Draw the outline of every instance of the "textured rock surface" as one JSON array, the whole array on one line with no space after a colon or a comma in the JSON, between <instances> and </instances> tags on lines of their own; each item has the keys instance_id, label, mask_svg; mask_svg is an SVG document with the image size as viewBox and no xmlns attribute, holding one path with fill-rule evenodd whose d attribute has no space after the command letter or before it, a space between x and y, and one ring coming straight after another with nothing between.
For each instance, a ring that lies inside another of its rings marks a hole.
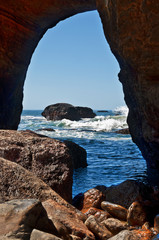
<instances>
[{"instance_id":1,"label":"textured rock surface","mask_svg":"<svg viewBox=\"0 0 159 240\"><path fill-rule=\"evenodd\" d=\"M137 201L135 202L133 202L130 206L128 210L127 219L128 224L132 226L141 226L145 223L147 219L146 212L141 203Z\"/></svg>"},{"instance_id":2,"label":"textured rock surface","mask_svg":"<svg viewBox=\"0 0 159 240\"><path fill-rule=\"evenodd\" d=\"M40 231L36 229L34 229L31 234L30 239L31 240L62 240L62 239L54 235L44 232Z\"/></svg>"},{"instance_id":3,"label":"textured rock surface","mask_svg":"<svg viewBox=\"0 0 159 240\"><path fill-rule=\"evenodd\" d=\"M65 103L58 103L46 107L42 113L42 117L43 115L47 120L51 120L55 121L57 120L68 119L73 121L75 120L77 121L81 119L82 118L94 118L96 115L91 108L83 107L74 107L73 105Z\"/></svg>"},{"instance_id":4,"label":"textured rock surface","mask_svg":"<svg viewBox=\"0 0 159 240\"><path fill-rule=\"evenodd\" d=\"M121 220L126 221L127 217L127 209L119 205L104 201L101 204L102 209L107 211L113 216L116 218L120 219Z\"/></svg>"},{"instance_id":5,"label":"textured rock surface","mask_svg":"<svg viewBox=\"0 0 159 240\"><path fill-rule=\"evenodd\" d=\"M71 210L67 209L67 212L65 206L60 205L54 201L52 200L48 200L44 202L43 201L43 206L45 209L48 215L49 219L51 219L51 220L55 226L60 236L62 236L63 239L71 239L68 237L72 234L78 237L81 237L81 239L95 240L95 239L94 235L90 232L83 222L78 218L77 217L76 213Z\"/></svg>"},{"instance_id":6,"label":"textured rock surface","mask_svg":"<svg viewBox=\"0 0 159 240\"><path fill-rule=\"evenodd\" d=\"M35 175L19 165L13 162L0 158L0 202L17 199L26 199L35 198L40 200L41 202L47 200L47 199L51 199L60 205L62 205L66 212L71 211L75 214L77 218L82 219L80 220L85 221L86 219L85 215L71 205L62 198L45 183L41 180L35 176Z\"/></svg>"},{"instance_id":7,"label":"textured rock surface","mask_svg":"<svg viewBox=\"0 0 159 240\"><path fill-rule=\"evenodd\" d=\"M125 96L125 100L129 109L128 119L129 129L132 136L133 140L138 146L147 162L149 170L152 168L159 170L159 92L159 27L158 29L159 21L158 15L159 13L159 2L156 0L142 0L130 1L126 0L122 1L116 0L111 0L107 1L101 0L97 0L97 8L100 14L103 24L105 35L110 45L112 51L118 60L121 70L119 74L119 78L122 83Z\"/></svg>"},{"instance_id":8,"label":"textured rock surface","mask_svg":"<svg viewBox=\"0 0 159 240\"><path fill-rule=\"evenodd\" d=\"M32 172L38 177L48 184L51 188L61 195L67 201L71 202L72 198L72 178L73 170L72 157L67 146L62 142L40 135L30 131L18 131L4 130L0 130L0 157L13 161L19 164L28 170Z\"/></svg>"},{"instance_id":9,"label":"textured rock surface","mask_svg":"<svg viewBox=\"0 0 159 240\"><path fill-rule=\"evenodd\" d=\"M56 228L55 228L53 224L51 224L50 223L45 210L42 205L38 200L34 199L26 199L22 200L14 200L10 201L0 204L0 239L2 239L2 236L5 237L21 239L30 239L30 235L32 231L34 228L46 230L46 226L48 227L47 231L48 230L53 233L57 234ZM52 228L49 229L49 224Z\"/></svg>"},{"instance_id":10,"label":"textured rock surface","mask_svg":"<svg viewBox=\"0 0 159 240\"><path fill-rule=\"evenodd\" d=\"M55 26L58 22L68 17L81 12L98 9L102 20L105 34L111 49L118 61L121 69L119 78L122 83L125 96L125 100L129 108L128 122L130 131L134 142L138 145L143 155L147 162L149 173L153 172L152 177L157 169L159 172L159 89L159 58L158 54L159 50L159 20L158 16L159 10L159 0L139 0L133 1L125 0L121 1L117 0L80 0L54 1L46 0L45 2L41 0L4 1L0 0L0 7L1 44L0 49L0 128L11 129L16 129L20 119L20 114L22 110L23 86L27 70L33 53L39 41L48 29Z\"/></svg>"}]
</instances>

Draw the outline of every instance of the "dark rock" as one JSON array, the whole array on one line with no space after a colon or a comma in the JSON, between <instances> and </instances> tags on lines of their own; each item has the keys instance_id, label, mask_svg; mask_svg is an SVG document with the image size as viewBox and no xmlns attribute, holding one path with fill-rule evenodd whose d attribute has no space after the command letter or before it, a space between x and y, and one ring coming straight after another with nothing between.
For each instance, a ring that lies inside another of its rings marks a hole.
<instances>
[{"instance_id":1,"label":"dark rock","mask_svg":"<svg viewBox=\"0 0 159 240\"><path fill-rule=\"evenodd\" d=\"M105 110L100 110L96 111L98 112L101 113L99 112L103 113L107 113L109 111Z\"/></svg>"},{"instance_id":2,"label":"dark rock","mask_svg":"<svg viewBox=\"0 0 159 240\"><path fill-rule=\"evenodd\" d=\"M104 193L106 197L105 200L112 203L118 204L126 208L130 208L129 207L132 203L133 202L139 199L147 199L147 198L150 194L151 188L140 182L133 180L127 180L123 182L117 185L116 185L109 187L107 187L104 191L104 187L103 189L103 193Z\"/></svg>"},{"instance_id":3,"label":"dark rock","mask_svg":"<svg viewBox=\"0 0 159 240\"><path fill-rule=\"evenodd\" d=\"M73 105L65 103L56 103L58 104L51 105L46 107L42 113L42 117L43 115L47 120L51 120L55 121L57 120L68 119L74 121L74 120L77 121L81 119L82 118L93 118L97 115L96 114L92 112L94 111L92 109L85 107L74 107Z\"/></svg>"},{"instance_id":4,"label":"dark rock","mask_svg":"<svg viewBox=\"0 0 159 240\"><path fill-rule=\"evenodd\" d=\"M75 143L71 141L65 140L64 142L66 146L67 146L72 157L73 164L73 168L75 169L83 167L81 168L83 168L87 167L88 163L87 165L87 153L85 149Z\"/></svg>"},{"instance_id":5,"label":"dark rock","mask_svg":"<svg viewBox=\"0 0 159 240\"><path fill-rule=\"evenodd\" d=\"M101 208L104 210L108 211L112 216L121 220L126 221L127 219L127 209L119 205L104 201L101 204Z\"/></svg>"},{"instance_id":6,"label":"dark rock","mask_svg":"<svg viewBox=\"0 0 159 240\"><path fill-rule=\"evenodd\" d=\"M122 129L117 131L115 131L115 133L122 134L130 134L129 129L127 127L126 129Z\"/></svg>"},{"instance_id":7,"label":"dark rock","mask_svg":"<svg viewBox=\"0 0 159 240\"><path fill-rule=\"evenodd\" d=\"M70 202L72 201L72 181L73 169L72 158L70 154L69 150L65 143L35 133L30 131L18 131L4 130L0 130L0 156L8 160L13 161L19 164L28 170L32 172L38 177L48 184L51 188L61 195L64 199Z\"/></svg>"},{"instance_id":8,"label":"dark rock","mask_svg":"<svg viewBox=\"0 0 159 240\"><path fill-rule=\"evenodd\" d=\"M155 233L159 233L159 214L157 215L156 216L154 220L154 230L157 232Z\"/></svg>"},{"instance_id":9,"label":"dark rock","mask_svg":"<svg viewBox=\"0 0 159 240\"><path fill-rule=\"evenodd\" d=\"M51 128L42 128L35 131L44 131L55 132L55 130Z\"/></svg>"}]
</instances>

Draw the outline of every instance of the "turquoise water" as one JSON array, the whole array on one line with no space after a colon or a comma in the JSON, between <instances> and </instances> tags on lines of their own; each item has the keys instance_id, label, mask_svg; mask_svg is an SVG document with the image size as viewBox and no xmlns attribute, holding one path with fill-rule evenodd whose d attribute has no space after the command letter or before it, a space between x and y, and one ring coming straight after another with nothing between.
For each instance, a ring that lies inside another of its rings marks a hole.
<instances>
[{"instance_id":1,"label":"turquoise water","mask_svg":"<svg viewBox=\"0 0 159 240\"><path fill-rule=\"evenodd\" d=\"M62 140L69 140L73 141L86 149L88 166L87 168L81 168L74 171L73 182L73 196L81 192L83 192L97 185L103 185L108 186L119 183L127 179L131 179L144 180L146 177L146 163L137 147L132 141L130 135L124 135L115 133L115 130L121 129L127 127L126 121L127 109L122 107L114 111L109 111L106 113L97 113L97 117L93 119L84 119L80 121L71 121L66 119L59 121L48 121L40 115L42 111L38 110L24 110L22 115L21 122L19 126L19 130L29 129L33 131L36 131L41 128L54 128L56 132L38 131L38 133L46 135L50 137Z\"/></svg>"}]
</instances>

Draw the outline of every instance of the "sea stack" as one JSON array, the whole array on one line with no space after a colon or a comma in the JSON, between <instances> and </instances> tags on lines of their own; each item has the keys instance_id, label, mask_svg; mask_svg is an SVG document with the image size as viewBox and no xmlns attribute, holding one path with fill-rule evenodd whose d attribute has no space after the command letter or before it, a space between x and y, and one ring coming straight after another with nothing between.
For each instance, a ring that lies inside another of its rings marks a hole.
<instances>
[{"instance_id":1,"label":"sea stack","mask_svg":"<svg viewBox=\"0 0 159 240\"><path fill-rule=\"evenodd\" d=\"M59 103L51 105L50 105L46 107L42 113L42 117L43 116L48 120L52 120L54 121L58 120L67 119L74 121L78 121L82 119L83 118L94 118L96 115L91 108L85 107L80 107L78 106L76 107L70 104L64 103Z\"/></svg>"}]
</instances>

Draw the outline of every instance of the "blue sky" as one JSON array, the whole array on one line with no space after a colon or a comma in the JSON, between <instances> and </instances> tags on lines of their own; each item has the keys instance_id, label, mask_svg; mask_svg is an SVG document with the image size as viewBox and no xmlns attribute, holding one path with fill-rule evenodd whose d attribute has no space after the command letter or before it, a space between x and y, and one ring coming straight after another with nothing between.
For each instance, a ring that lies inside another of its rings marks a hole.
<instances>
[{"instance_id":1,"label":"blue sky","mask_svg":"<svg viewBox=\"0 0 159 240\"><path fill-rule=\"evenodd\" d=\"M54 104L58 102L64 102L72 104L76 106L86 106L95 109L113 109L119 106L125 105L124 100L121 83L118 80L119 66L108 45L105 39L100 19L97 12L93 11L76 15L61 22L57 26L52 29L48 30L36 49L27 73L27 76L24 88L24 94L23 109L44 109L47 105Z\"/></svg>"}]
</instances>

